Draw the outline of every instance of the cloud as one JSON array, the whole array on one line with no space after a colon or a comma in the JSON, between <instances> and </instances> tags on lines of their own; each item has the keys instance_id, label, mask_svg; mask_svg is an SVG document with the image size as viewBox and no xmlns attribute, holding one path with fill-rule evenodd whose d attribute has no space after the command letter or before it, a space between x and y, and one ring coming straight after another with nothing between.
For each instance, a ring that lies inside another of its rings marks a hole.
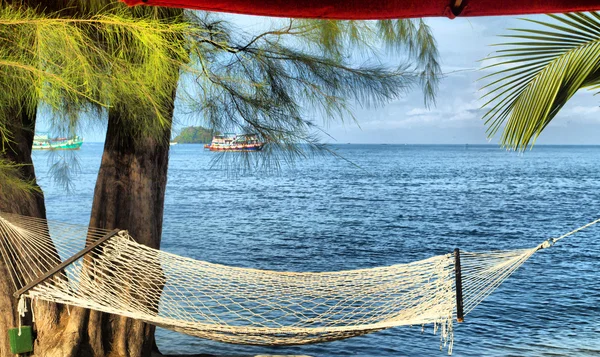
<instances>
[{"instance_id":1,"label":"cloud","mask_svg":"<svg viewBox=\"0 0 600 357\"><path fill-rule=\"evenodd\" d=\"M485 63L479 62L495 50L490 44L499 43L506 40L496 36L506 33L506 28L520 28L530 26L526 22L518 20L513 16L484 18L431 19L427 20L434 32L440 53L443 71L449 74L441 80L436 107L426 108L423 104L422 93L418 90L408 94L404 99L376 110L358 110L354 112L361 128L350 124L346 126L332 126L330 132L339 142L436 143L486 143L485 124L481 119L486 111L480 107L488 98L481 101L480 97L487 91L479 89L485 84L476 80L490 72L470 69L481 68L483 64L499 63L498 59ZM587 144L600 143L600 110L598 98L588 91L581 91L571 99L541 136L537 144L572 144L583 143ZM528 18L545 19L543 15ZM501 65L493 68L493 70L501 69ZM461 72L450 73L456 70Z\"/></svg>"},{"instance_id":2,"label":"cloud","mask_svg":"<svg viewBox=\"0 0 600 357\"><path fill-rule=\"evenodd\" d=\"M478 125L483 112L480 108L480 104L475 89L471 87L470 89L464 88L465 92L461 93L462 95L457 97L449 96L440 96L437 106L429 109L421 107L414 107L406 106L403 115L397 115L395 119L412 125L429 126L438 126L442 127L451 126L467 126Z\"/></svg>"},{"instance_id":3,"label":"cloud","mask_svg":"<svg viewBox=\"0 0 600 357\"><path fill-rule=\"evenodd\" d=\"M596 114L600 112L600 106L595 105L597 106L576 106L572 108L571 108L570 112L574 114L581 114L585 115Z\"/></svg>"},{"instance_id":4,"label":"cloud","mask_svg":"<svg viewBox=\"0 0 600 357\"><path fill-rule=\"evenodd\" d=\"M421 116L429 114L433 111L431 110L430 110L422 108L413 108L407 112L406 115L409 116Z\"/></svg>"}]
</instances>

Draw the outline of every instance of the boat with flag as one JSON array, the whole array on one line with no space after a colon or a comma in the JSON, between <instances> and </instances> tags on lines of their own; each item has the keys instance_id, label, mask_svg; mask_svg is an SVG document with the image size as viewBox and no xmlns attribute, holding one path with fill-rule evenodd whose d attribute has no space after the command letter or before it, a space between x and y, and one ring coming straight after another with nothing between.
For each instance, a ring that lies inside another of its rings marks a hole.
<instances>
[{"instance_id":1,"label":"boat with flag","mask_svg":"<svg viewBox=\"0 0 600 357\"><path fill-rule=\"evenodd\" d=\"M46 134L41 134L36 136L35 134L32 149L35 150L78 150L81 146L83 142L83 138L79 136L75 135L71 137L59 137L51 138Z\"/></svg>"},{"instance_id":2,"label":"boat with flag","mask_svg":"<svg viewBox=\"0 0 600 357\"><path fill-rule=\"evenodd\" d=\"M203 146L211 151L259 151L264 147L264 143L260 142L257 135L253 134L235 134L227 133L223 135L215 135L213 138L211 143Z\"/></svg>"}]
</instances>

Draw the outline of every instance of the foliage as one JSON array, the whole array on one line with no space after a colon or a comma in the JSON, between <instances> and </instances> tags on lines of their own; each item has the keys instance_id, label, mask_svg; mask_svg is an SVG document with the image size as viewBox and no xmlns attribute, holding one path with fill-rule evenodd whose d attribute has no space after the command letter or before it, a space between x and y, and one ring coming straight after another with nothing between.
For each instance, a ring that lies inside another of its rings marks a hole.
<instances>
[{"instance_id":1,"label":"foliage","mask_svg":"<svg viewBox=\"0 0 600 357\"><path fill-rule=\"evenodd\" d=\"M21 173L19 169L21 165L15 164L7 160L0 159L0 206L6 205L10 202L15 202L21 200L26 196L39 191L39 188L32 182L25 180L21 177Z\"/></svg>"},{"instance_id":2,"label":"foliage","mask_svg":"<svg viewBox=\"0 0 600 357\"><path fill-rule=\"evenodd\" d=\"M268 144L262 152L245 155L220 155L219 159L233 167L243 166L247 169L277 167L283 162L293 162L295 158L327 151L320 143L323 135L318 120L322 120L327 125L329 120L353 120L352 106L376 107L398 98L417 84L424 77L402 58L422 64L433 72L424 86L433 92L438 76L437 54L431 35L423 25L420 30L429 34L422 36L428 44L406 57L398 57L396 69L382 65L382 59L373 51L369 61L356 66L356 48L372 50L397 42L407 41L406 37L416 36L400 31L381 36L384 26L377 27L378 22L362 23L349 21L291 20L276 23L273 28L258 35L247 34L221 18L210 14L190 15L190 22L211 32L209 37L196 38L189 42L191 63L185 69L186 73L179 94L182 103L192 103L189 113L198 113L203 126L218 132L255 132L261 141Z\"/></svg>"},{"instance_id":3,"label":"foliage","mask_svg":"<svg viewBox=\"0 0 600 357\"><path fill-rule=\"evenodd\" d=\"M10 114L5 108L25 110L33 116L40 108L53 114L53 132L74 132L81 121L82 113L89 112L99 120L111 114L109 132L124 140L138 158L147 159L149 167L159 167L160 157L148 157L151 150L136 150L135 140L167 145L165 133L171 129L175 81L184 73L177 96L182 109L198 116L199 121L213 131L240 131L256 133L269 144L261 154L268 160L254 161L253 165L269 165L271 158L277 166L280 158L288 159L312 150L321 150L314 117L320 113L324 119L346 119L354 105L376 106L394 100L425 77L424 83L435 84L435 77L423 73L439 70L434 49L430 46L432 38L426 36L426 50L409 53L409 58L428 65L413 67L401 61L396 68L387 68L376 60L356 66L349 48L325 43L323 38L343 38L343 32L330 36L315 23L292 21L258 35L244 33L221 18L206 14L170 15L161 10L125 9L121 3L97 8L99 1L91 0L52 14L42 14L30 9L4 7L0 11L0 131L7 148L11 150ZM153 218L159 234L164 191L156 188L165 183L164 170L153 170L157 179L142 188L154 191L149 195L138 195L128 202L155 207L137 214L144 219ZM20 168L9 162L0 162L0 184L13 184ZM51 166L54 173L62 178L74 165L68 160ZM137 329L128 325L117 330L101 329L102 341L112 341L103 334L128 338L119 331ZM94 206L110 216L114 210L103 207L106 201L98 196ZM127 162L121 161L112 166L120 176L126 171ZM340 22L330 28L359 29ZM26 193L33 185L29 183L20 190ZM117 200L117 208L129 205ZM120 178L112 177L108 180L111 185ZM348 39L362 38L357 32ZM49 4L78 2L63 0ZM68 336L69 343L79 343ZM164 146L156 151L167 152Z\"/></svg>"},{"instance_id":4,"label":"foliage","mask_svg":"<svg viewBox=\"0 0 600 357\"><path fill-rule=\"evenodd\" d=\"M184 128L180 131L180 133L172 140L178 143L211 143L213 136L213 131L200 126L191 126Z\"/></svg>"},{"instance_id":5,"label":"foliage","mask_svg":"<svg viewBox=\"0 0 600 357\"><path fill-rule=\"evenodd\" d=\"M38 106L53 113L53 131L70 134L76 131L82 112L93 112L91 116L102 118L107 110L114 110L127 122L128 138L144 137L162 132L172 124L173 83L182 74L177 98L182 111L190 114L211 131L258 133L260 140L269 143L264 151L251 157L264 163L286 161L325 149L320 143L323 133L317 120L352 120L352 107L356 105L371 107L381 105L396 99L419 83L423 87L427 101L431 103L440 73L435 42L427 25L421 20L390 20L375 22L305 20L277 21L270 29L257 35L244 32L221 17L206 13L168 14L159 9L142 7L129 9L118 3L107 5L95 0L87 4L75 2L75 10L43 15L31 10L6 6L0 12L0 68L2 72L1 107L14 107L26 103L25 109L34 113ZM381 65L383 56L392 54L398 64L393 67ZM357 48L369 54L369 60L357 66ZM9 137L10 133L3 125L7 118L0 113L0 136Z\"/></svg>"},{"instance_id":6,"label":"foliage","mask_svg":"<svg viewBox=\"0 0 600 357\"><path fill-rule=\"evenodd\" d=\"M348 56L349 51L361 50L367 58L372 60L378 57L378 53L382 51L393 56L400 56L407 59L413 63L411 70L417 73L424 95L425 102L428 106L434 103L439 80L441 76L441 68L438 61L439 55L433 35L429 27L423 19L395 19L391 20L367 21L311 20L298 20L303 27L302 36L305 43L315 46L322 52L335 58L340 58ZM403 61L399 61L399 66L402 67Z\"/></svg>"},{"instance_id":7,"label":"foliage","mask_svg":"<svg viewBox=\"0 0 600 357\"><path fill-rule=\"evenodd\" d=\"M143 128L156 124L165 125L170 121L169 114L165 112L166 102L173 100L165 88L165 77L178 70L178 66L172 67L173 52L185 59L186 51L174 43L174 39L187 29L187 25L178 23L163 23L147 18L134 17L125 12L77 18L63 18L37 14L30 10L6 6L0 9L0 66L1 76L0 107L13 108L24 104L27 111L35 111L39 104L51 111L54 117L55 128L73 128L82 111L111 106L117 107L136 123L136 127ZM149 116L158 118L151 123L145 121ZM1 118L0 123L5 123L8 118Z\"/></svg>"},{"instance_id":8,"label":"foliage","mask_svg":"<svg viewBox=\"0 0 600 357\"><path fill-rule=\"evenodd\" d=\"M50 113L52 117L53 131L67 134L75 132L82 112L92 112L93 116L101 118L101 113L107 108L118 108L132 124L133 129L150 133L154 127L170 127L171 120L168 106L173 98L164 79L178 73L180 62L173 65L173 58L186 61L187 52L173 40L187 30L188 25L177 22L160 22L148 17L135 16L125 11L63 19L59 14L45 15L26 8L5 5L0 9L0 158L5 150L13 150L12 130L19 124L14 122L15 113L24 112L34 118L38 110ZM65 168L73 165L66 162L57 162L51 166L63 168L54 172L66 173ZM66 177L56 177L64 185ZM133 44L124 47L125 42Z\"/></svg>"},{"instance_id":9,"label":"foliage","mask_svg":"<svg viewBox=\"0 0 600 357\"><path fill-rule=\"evenodd\" d=\"M488 126L488 134L493 137L505 124L501 138L501 143L510 149L523 150L534 144L537 138L572 96L582 88L597 90L600 84L600 13L576 13L560 15L548 15L553 21L524 20L540 27L532 29L513 29L509 35L503 36L515 41L497 45L503 48L488 58L498 62L486 67L497 71L482 78L491 81L482 88L489 90L483 97L488 99L484 106L490 108L484 117Z\"/></svg>"}]
</instances>

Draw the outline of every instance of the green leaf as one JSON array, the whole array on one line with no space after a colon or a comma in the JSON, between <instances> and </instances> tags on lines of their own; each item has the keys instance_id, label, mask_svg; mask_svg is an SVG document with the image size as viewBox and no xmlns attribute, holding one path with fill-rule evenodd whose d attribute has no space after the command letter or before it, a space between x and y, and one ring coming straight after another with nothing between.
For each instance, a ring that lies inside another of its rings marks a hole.
<instances>
[{"instance_id":1,"label":"green leaf","mask_svg":"<svg viewBox=\"0 0 600 357\"><path fill-rule=\"evenodd\" d=\"M513 39L526 40L497 44L501 48L487 59L503 58L502 62L485 67L489 69L499 66L508 66L508 68L495 71L480 78L489 82L481 87L487 91L481 98L492 97L482 106L488 110L483 117L488 128L487 133L491 137L503 128L500 138L501 144L509 149L523 150L532 145L548 125L577 91L584 88L598 88L600 76L600 16L596 13L589 14L577 13L564 15L549 15L552 21L525 20L536 25L540 29L514 29L505 37Z\"/></svg>"}]
</instances>

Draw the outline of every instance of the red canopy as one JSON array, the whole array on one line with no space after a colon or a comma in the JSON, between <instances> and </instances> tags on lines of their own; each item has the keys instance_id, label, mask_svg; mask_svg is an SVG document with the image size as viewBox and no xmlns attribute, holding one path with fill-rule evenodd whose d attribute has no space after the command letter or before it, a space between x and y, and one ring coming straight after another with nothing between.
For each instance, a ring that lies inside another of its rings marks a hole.
<instances>
[{"instance_id":1,"label":"red canopy","mask_svg":"<svg viewBox=\"0 0 600 357\"><path fill-rule=\"evenodd\" d=\"M557 13L600 10L600 0L423 0L122 0L131 5L145 4L150 5L195 9L211 11L255 15L304 18L351 19L379 19L446 16L452 18L459 16L478 16L511 15L543 13Z\"/></svg>"}]
</instances>

